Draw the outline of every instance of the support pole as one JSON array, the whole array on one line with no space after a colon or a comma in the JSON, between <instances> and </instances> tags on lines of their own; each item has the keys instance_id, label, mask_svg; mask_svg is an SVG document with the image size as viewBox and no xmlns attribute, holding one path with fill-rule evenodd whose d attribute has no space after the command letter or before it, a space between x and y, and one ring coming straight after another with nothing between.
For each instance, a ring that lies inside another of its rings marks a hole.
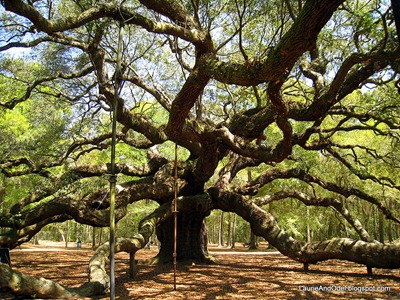
<instances>
[{"instance_id":1,"label":"support pole","mask_svg":"<svg viewBox=\"0 0 400 300\"><path fill-rule=\"evenodd\" d=\"M110 256L110 299L113 300L115 299L115 192L116 180L115 176L111 176L110 181L110 195L111 193L110 202Z\"/></svg>"},{"instance_id":2,"label":"support pole","mask_svg":"<svg viewBox=\"0 0 400 300\"><path fill-rule=\"evenodd\" d=\"M129 273L130 278L134 279L136 276L138 270L137 269L136 263L135 260L135 253L130 252L129 255L130 255L130 259L129 264L130 264Z\"/></svg>"},{"instance_id":3,"label":"support pole","mask_svg":"<svg viewBox=\"0 0 400 300\"><path fill-rule=\"evenodd\" d=\"M307 263L303 263L303 268L305 272L308 272L309 270L309 264Z\"/></svg>"},{"instance_id":4,"label":"support pole","mask_svg":"<svg viewBox=\"0 0 400 300\"><path fill-rule=\"evenodd\" d=\"M374 276L373 275L373 271L371 266L367 266L367 275L370 277Z\"/></svg>"},{"instance_id":5,"label":"support pole","mask_svg":"<svg viewBox=\"0 0 400 300\"><path fill-rule=\"evenodd\" d=\"M174 216L174 251L173 255L174 275L174 291L176 291L176 283L177 263L177 216L178 212L177 207L177 192L178 186L177 188L178 174L177 168L178 150L178 146L179 145L175 144L175 152L174 173L174 208L173 212Z\"/></svg>"},{"instance_id":6,"label":"support pole","mask_svg":"<svg viewBox=\"0 0 400 300\"><path fill-rule=\"evenodd\" d=\"M122 78L121 69L122 49L123 27L123 23L121 23L119 29L119 36L117 52L117 59L115 75L115 83L114 98L112 116L112 134L111 157L111 174L109 182L110 182L110 250L110 299L113 300L115 299L115 209L116 187L116 168L115 164L116 150L116 137L117 117L119 94L121 85L121 76Z\"/></svg>"}]
</instances>

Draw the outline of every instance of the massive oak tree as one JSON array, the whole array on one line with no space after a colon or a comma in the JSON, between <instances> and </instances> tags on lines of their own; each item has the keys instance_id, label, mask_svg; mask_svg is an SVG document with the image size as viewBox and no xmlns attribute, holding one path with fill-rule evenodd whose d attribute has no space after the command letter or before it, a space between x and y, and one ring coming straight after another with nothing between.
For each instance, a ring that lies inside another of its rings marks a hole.
<instances>
[{"instance_id":1,"label":"massive oak tree","mask_svg":"<svg viewBox=\"0 0 400 300\"><path fill-rule=\"evenodd\" d=\"M129 204L145 199L155 200L160 207L140 222L137 236L117 241L117 250L133 253L144 247L155 231L161 243L160 251L154 262L165 262L172 259L173 239L172 202L177 188L178 204L178 259L208 262L206 218L214 208L236 213L250 223L253 233L263 237L283 254L303 263L314 263L330 259L350 260L370 267L400 268L400 249L398 244L377 242L353 212L351 202L374 206L379 213L394 224L399 224L399 136L399 105L398 101L400 52L394 13L388 1L300 0L257 1L253 0L189 1L163 0L146 1L58 0L2 0L1 43L1 83L5 91L0 97L1 114L19 110L21 115L29 115L28 102L33 107L38 103L68 106L69 122L61 122L58 136L41 143L40 131L32 141L2 137L0 164L3 186L0 193L4 208L0 217L0 246L13 248L29 240L46 225L73 219L80 223L101 227L109 226L109 206L107 182L111 167L104 161L111 142L110 111L117 104L117 146L121 154L117 166L119 189L116 208L117 221L126 215ZM323 207L328 211L334 210L357 234L357 239L338 237L321 241L304 241L293 237L282 229L273 214L265 208L268 203L293 199L309 206ZM34 292L44 297L88 295L104 291L108 284L105 266L108 249L106 245L99 248L90 264L90 283L77 290L69 290L48 281L49 289ZM32 279L0 265L0 272L15 291ZM118 33L120 27L124 28L121 72L116 73ZM23 182L30 180L32 188L27 193L12 193L13 199L6 198L17 186L18 178ZM174 158L167 150L173 142L178 145L177 177L174 171ZM43 104L43 118L52 112ZM250 180L242 180L246 172L253 172ZM121 89L115 94L117 81Z\"/></svg>"}]
</instances>

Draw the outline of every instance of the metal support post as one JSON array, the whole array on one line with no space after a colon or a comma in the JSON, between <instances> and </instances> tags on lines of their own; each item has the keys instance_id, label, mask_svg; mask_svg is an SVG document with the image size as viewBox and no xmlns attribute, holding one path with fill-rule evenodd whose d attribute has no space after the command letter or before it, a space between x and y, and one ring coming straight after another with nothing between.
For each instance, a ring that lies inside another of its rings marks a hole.
<instances>
[{"instance_id":1,"label":"metal support post","mask_svg":"<svg viewBox=\"0 0 400 300\"><path fill-rule=\"evenodd\" d=\"M177 161L178 157L178 147L176 143L175 145L175 154L174 171L175 175L174 176L174 206L173 210L174 220L174 251L173 255L174 275L174 291L176 291L176 283L177 263L177 219L178 215L177 204L177 193L178 185L177 187L178 181Z\"/></svg>"},{"instance_id":2,"label":"metal support post","mask_svg":"<svg viewBox=\"0 0 400 300\"><path fill-rule=\"evenodd\" d=\"M116 135L117 119L118 105L120 89L122 85L121 63L122 55L122 41L124 32L123 27L123 23L121 23L119 29L119 36L117 52L117 59L115 75L115 83L114 98L112 116L112 135L111 158L111 165L110 188L110 257L110 299L113 300L115 299L115 209L116 187L116 168L115 164L116 152Z\"/></svg>"}]
</instances>

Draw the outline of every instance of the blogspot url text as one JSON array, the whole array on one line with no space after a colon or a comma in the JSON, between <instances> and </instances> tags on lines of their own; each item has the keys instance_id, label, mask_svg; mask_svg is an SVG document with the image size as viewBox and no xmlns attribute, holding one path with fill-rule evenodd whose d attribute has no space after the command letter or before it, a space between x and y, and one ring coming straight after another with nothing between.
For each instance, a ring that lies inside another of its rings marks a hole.
<instances>
[{"instance_id":1,"label":"blogspot url text","mask_svg":"<svg viewBox=\"0 0 400 300\"><path fill-rule=\"evenodd\" d=\"M333 285L326 286L322 285L318 285L310 286L303 285L298 287L300 291L317 292L370 292L388 292L390 291L390 287L384 286L350 286L352 285L347 286Z\"/></svg>"}]
</instances>

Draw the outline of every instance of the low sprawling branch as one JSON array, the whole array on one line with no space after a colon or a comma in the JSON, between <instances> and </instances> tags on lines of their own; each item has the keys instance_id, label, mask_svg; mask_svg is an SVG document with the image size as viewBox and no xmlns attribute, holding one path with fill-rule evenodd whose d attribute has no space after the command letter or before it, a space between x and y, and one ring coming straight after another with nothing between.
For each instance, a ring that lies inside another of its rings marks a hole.
<instances>
[{"instance_id":1,"label":"low sprawling branch","mask_svg":"<svg viewBox=\"0 0 400 300\"><path fill-rule=\"evenodd\" d=\"M16 270L10 268L8 265L0 263L0 276L2 279L0 283L0 288L5 289L3 288L9 289L15 294L30 297L33 295L36 297L55 299L76 298L89 297L95 295L102 294L104 290L103 286L97 282L85 284L78 288L68 288L48 279L35 277L24 274Z\"/></svg>"},{"instance_id":2,"label":"low sprawling branch","mask_svg":"<svg viewBox=\"0 0 400 300\"><path fill-rule=\"evenodd\" d=\"M12 269L6 265L0 263L0 275L2 279L0 288L6 288L11 289L13 293L21 295L35 295L45 298L62 298L87 297L102 294L109 288L110 282L109 276L106 270L106 265L108 261L110 250L110 246L108 242L98 248L89 263L89 282L77 288L68 288L49 280L29 276ZM172 216L174 210L174 206L172 200L160 206L152 213L146 217L139 223L138 234L130 238L117 238L115 246L115 253L122 252L130 253L132 260L137 251L145 247L151 237L155 232L156 228L159 224ZM212 209L212 203L210 198L206 194L194 197L181 197L177 199L177 206L180 211L185 211L196 210L198 205L207 210Z\"/></svg>"},{"instance_id":3,"label":"low sprawling branch","mask_svg":"<svg viewBox=\"0 0 400 300\"><path fill-rule=\"evenodd\" d=\"M347 238L335 238L330 240L314 242L305 242L297 240L288 235L285 231L280 228L275 218L264 210L241 195L233 192L223 191L219 189L212 188L208 191L216 205L216 207L225 211L234 212L249 222L254 233L265 238L270 244L278 249L283 254L295 260L305 263L315 263L326 260L333 259L347 260L363 264L369 267L384 268L400 268L400 248L398 244L389 244L373 243L362 241L357 241Z\"/></svg>"},{"instance_id":4,"label":"low sprawling branch","mask_svg":"<svg viewBox=\"0 0 400 300\"><path fill-rule=\"evenodd\" d=\"M4 214L0 219L0 226L10 229L1 236L1 244L13 248L28 240L42 228L49 223L73 219L81 223L96 226L109 226L109 193L107 189L101 189L80 198L69 196L56 195L60 182L55 182L55 186L50 186L46 189L35 194L26 196L13 207L8 214ZM117 195L116 214L116 221L125 216L128 204L144 199L152 199L161 203L173 198L175 182L173 171L173 164L166 164L166 160L159 155L155 148L148 151L148 164L141 167L117 166L120 172L129 176L138 176L144 178L122 184ZM72 183L81 178L96 177L108 174L109 169L107 165L77 167L62 176L63 180ZM181 171L177 183L178 193L187 186L185 171ZM52 194L54 199L50 199L44 203L39 202ZM179 165L184 169L191 166L184 164ZM27 206L37 201L39 203L31 207Z\"/></svg>"}]
</instances>

